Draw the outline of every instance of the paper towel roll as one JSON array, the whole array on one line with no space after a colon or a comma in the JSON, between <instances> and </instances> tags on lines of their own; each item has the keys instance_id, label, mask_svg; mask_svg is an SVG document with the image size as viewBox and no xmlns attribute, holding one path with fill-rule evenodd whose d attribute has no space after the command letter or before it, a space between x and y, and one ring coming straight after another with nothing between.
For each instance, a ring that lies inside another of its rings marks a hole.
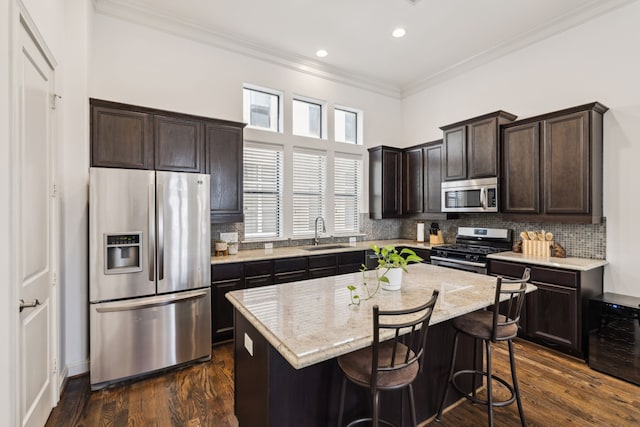
<instances>
[{"instance_id":1,"label":"paper towel roll","mask_svg":"<svg viewBox=\"0 0 640 427\"><path fill-rule=\"evenodd\" d=\"M416 240L419 242L424 242L424 235L425 237L424 230L424 223L420 222L418 222L417 225L417 236Z\"/></svg>"}]
</instances>

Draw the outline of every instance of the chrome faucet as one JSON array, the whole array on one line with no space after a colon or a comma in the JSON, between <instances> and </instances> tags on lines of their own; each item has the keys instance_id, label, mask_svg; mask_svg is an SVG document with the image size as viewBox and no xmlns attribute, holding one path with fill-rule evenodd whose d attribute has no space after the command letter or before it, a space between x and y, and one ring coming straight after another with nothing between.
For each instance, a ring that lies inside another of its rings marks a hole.
<instances>
[{"instance_id":1,"label":"chrome faucet","mask_svg":"<svg viewBox=\"0 0 640 427\"><path fill-rule=\"evenodd\" d=\"M321 216L318 216L315 220L315 229L314 246L316 246L319 244L318 233L318 221L321 220L322 222L322 232L325 233L326 233L325 221L324 220Z\"/></svg>"}]
</instances>

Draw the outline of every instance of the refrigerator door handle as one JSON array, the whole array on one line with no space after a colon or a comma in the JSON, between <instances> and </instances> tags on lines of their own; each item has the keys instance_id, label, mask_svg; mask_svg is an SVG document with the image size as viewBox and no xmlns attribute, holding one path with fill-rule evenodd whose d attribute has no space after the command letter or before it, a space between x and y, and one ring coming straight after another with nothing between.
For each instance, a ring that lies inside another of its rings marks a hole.
<instances>
[{"instance_id":1,"label":"refrigerator door handle","mask_svg":"<svg viewBox=\"0 0 640 427\"><path fill-rule=\"evenodd\" d=\"M164 192L163 185L158 181L157 188L157 218L158 240L158 279L159 281L164 279L164 201Z\"/></svg>"},{"instance_id":2,"label":"refrigerator door handle","mask_svg":"<svg viewBox=\"0 0 640 427\"><path fill-rule=\"evenodd\" d=\"M201 289L201 290L185 292L174 294L164 295L136 300L132 300L95 304L95 308L98 313L125 311L135 310L178 303L200 298L206 296L208 292L208 289Z\"/></svg>"},{"instance_id":3,"label":"refrigerator door handle","mask_svg":"<svg viewBox=\"0 0 640 427\"><path fill-rule=\"evenodd\" d=\"M149 273L148 275L149 281L155 281L155 264L154 260L155 252L155 199L155 185L150 182L148 189L148 236L149 234L148 243L148 263Z\"/></svg>"}]
</instances>

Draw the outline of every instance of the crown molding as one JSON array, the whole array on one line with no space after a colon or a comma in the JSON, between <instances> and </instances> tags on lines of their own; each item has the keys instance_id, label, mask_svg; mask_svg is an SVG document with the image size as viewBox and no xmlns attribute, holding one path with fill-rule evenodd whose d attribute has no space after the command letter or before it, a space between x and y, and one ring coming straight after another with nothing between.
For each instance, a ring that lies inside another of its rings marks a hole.
<instances>
[{"instance_id":1,"label":"crown molding","mask_svg":"<svg viewBox=\"0 0 640 427\"><path fill-rule=\"evenodd\" d=\"M610 0L606 1L592 0L579 8L558 16L547 23L524 33L477 54L429 76L403 86L401 90L401 99L409 96L461 75L515 51L519 50L572 28L580 25L594 18L638 0Z\"/></svg>"},{"instance_id":2,"label":"crown molding","mask_svg":"<svg viewBox=\"0 0 640 427\"><path fill-rule=\"evenodd\" d=\"M279 50L244 39L208 29L198 24L165 14L160 11L149 8L145 8L135 3L122 0L93 0L96 12L111 16L205 44L281 66L310 75L339 83L366 90L397 99L401 98L401 87L372 77L354 73L335 67L328 66L301 56Z\"/></svg>"}]
</instances>

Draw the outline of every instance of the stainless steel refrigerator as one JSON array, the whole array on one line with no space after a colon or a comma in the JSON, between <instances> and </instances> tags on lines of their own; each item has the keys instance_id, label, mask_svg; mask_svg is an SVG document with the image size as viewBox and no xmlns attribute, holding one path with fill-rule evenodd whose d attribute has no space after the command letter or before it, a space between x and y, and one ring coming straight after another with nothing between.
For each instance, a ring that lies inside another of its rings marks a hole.
<instances>
[{"instance_id":1,"label":"stainless steel refrigerator","mask_svg":"<svg viewBox=\"0 0 640 427\"><path fill-rule=\"evenodd\" d=\"M99 389L113 382L196 360L210 358L211 349L210 240L210 176L205 174L102 168L90 168L89 262L90 342L90 378L92 389Z\"/></svg>"}]
</instances>

